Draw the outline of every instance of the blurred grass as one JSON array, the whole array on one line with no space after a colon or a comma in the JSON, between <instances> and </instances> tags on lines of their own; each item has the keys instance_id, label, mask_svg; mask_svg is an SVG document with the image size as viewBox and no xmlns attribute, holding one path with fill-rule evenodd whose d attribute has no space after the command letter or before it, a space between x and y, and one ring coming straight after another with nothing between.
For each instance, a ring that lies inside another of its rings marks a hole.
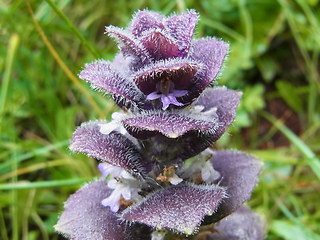
<instances>
[{"instance_id":1,"label":"blurred grass","mask_svg":"<svg viewBox=\"0 0 320 240\"><path fill-rule=\"evenodd\" d=\"M180 12L188 8L195 8L200 14L200 21L197 27L196 36L216 36L230 42L231 53L218 83L244 92L236 121L227 133L215 144L216 148L234 148L247 151L264 161L264 169L249 205L264 216L267 224L267 239L319 239L320 234L319 175L320 134L320 88L319 65L320 39L320 4L318 0L280 0L276 1L260 0L231 0L219 1L209 0L193 1L189 0L109 1L77 1L63 0L29 1L34 13L34 21L28 10L28 2L21 0L12 1L6 0L0 2L0 70L1 74L0 111L0 239L61 239L52 229L65 200L86 180L99 176L96 166L96 161L80 155L72 155L66 148L76 126L85 121L98 118L109 118L111 113L117 109L109 97L90 90L87 84L78 80L76 76L84 65L98 57L112 59L116 51L116 44L104 35L104 26L110 24L123 27L130 21L132 13L139 9L149 8L167 15L174 11Z\"/></svg>"}]
</instances>

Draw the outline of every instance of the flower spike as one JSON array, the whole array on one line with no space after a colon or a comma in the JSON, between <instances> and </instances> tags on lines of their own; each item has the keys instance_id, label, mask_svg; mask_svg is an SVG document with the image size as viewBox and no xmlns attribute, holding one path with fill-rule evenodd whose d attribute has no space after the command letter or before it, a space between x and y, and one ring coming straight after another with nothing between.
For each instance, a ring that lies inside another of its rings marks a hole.
<instances>
[{"instance_id":1,"label":"flower spike","mask_svg":"<svg viewBox=\"0 0 320 240\"><path fill-rule=\"evenodd\" d=\"M82 240L92 239L103 240L171 240L176 234L188 236L195 235L194 239L263 239L263 224L259 217L241 205L250 199L252 192L258 181L258 176L262 166L258 160L248 155L234 151L214 151L209 148L225 133L236 117L236 111L243 93L222 87L212 87L212 83L218 76L229 50L229 44L212 37L193 39L194 30L199 19L198 13L194 10L166 17L154 11L145 10L136 12L127 28L122 29L114 26L106 27L106 34L116 40L119 50L113 61L98 60L86 65L78 77L90 83L92 88L104 91L109 94L122 110L112 114L112 121L99 120L91 121L83 124L75 130L69 149L74 152L83 153L100 161L98 167L102 174L102 179L91 182L69 197L65 204L65 209L54 229L69 239ZM214 223L215 232L202 232L202 226Z\"/></svg>"}]
</instances>

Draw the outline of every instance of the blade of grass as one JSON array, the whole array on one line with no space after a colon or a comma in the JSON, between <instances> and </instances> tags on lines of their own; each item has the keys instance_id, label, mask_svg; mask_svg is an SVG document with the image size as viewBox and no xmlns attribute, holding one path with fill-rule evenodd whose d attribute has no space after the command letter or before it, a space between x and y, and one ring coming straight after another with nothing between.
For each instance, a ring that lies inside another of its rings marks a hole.
<instances>
[{"instance_id":1,"label":"blade of grass","mask_svg":"<svg viewBox=\"0 0 320 240\"><path fill-rule=\"evenodd\" d=\"M63 13L52 0L46 0L46 1L51 7L59 16L67 25L73 33L77 36L80 41L91 53L95 58L101 58L100 54L99 54L81 34L78 30L67 17Z\"/></svg>"},{"instance_id":2,"label":"blade of grass","mask_svg":"<svg viewBox=\"0 0 320 240\"><path fill-rule=\"evenodd\" d=\"M30 13L35 26L44 42L52 55L63 70L66 74L74 83L77 87L87 99L96 112L98 113L101 118L104 118L105 116L104 112L102 111L88 92L85 88L73 74L70 70L65 64L60 57L53 47L52 45L47 38L40 25L36 19L34 15L33 11L29 2L27 0L27 3L28 9Z\"/></svg>"},{"instance_id":3,"label":"blade of grass","mask_svg":"<svg viewBox=\"0 0 320 240\"><path fill-rule=\"evenodd\" d=\"M19 223L18 204L18 200L17 193L16 189L10 189L12 190L11 195L11 214L12 234L12 239L14 240L18 240L19 238ZM13 172L17 171L18 167L18 164L16 160L17 152L14 152L10 161L12 166L12 170ZM14 175L11 180L11 184L15 185L17 183L18 177L15 175Z\"/></svg>"},{"instance_id":4,"label":"blade of grass","mask_svg":"<svg viewBox=\"0 0 320 240\"><path fill-rule=\"evenodd\" d=\"M306 48L306 45L300 33L299 32L296 22L297 21L294 15L288 2L288 0L278 0L278 1L284 12L289 26L297 44L305 62L306 63L308 77L307 78L309 81L314 83L317 88L318 91L320 91L320 86L319 77L317 69L317 65L316 67L312 62L312 60L310 57Z\"/></svg>"},{"instance_id":5,"label":"blade of grass","mask_svg":"<svg viewBox=\"0 0 320 240\"><path fill-rule=\"evenodd\" d=\"M243 25L245 30L246 42L246 48L247 48L245 52L247 52L249 56L250 55L253 36L252 33L253 30L252 21L251 17L246 5L247 4L245 0L238 0L238 4L239 10L241 17L240 19L243 21Z\"/></svg>"},{"instance_id":6,"label":"blade of grass","mask_svg":"<svg viewBox=\"0 0 320 240\"><path fill-rule=\"evenodd\" d=\"M8 240L7 229L6 231L6 226L3 215L2 209L0 207L0 230L1 228L0 235L1 239L6 240Z\"/></svg>"},{"instance_id":7,"label":"blade of grass","mask_svg":"<svg viewBox=\"0 0 320 240\"><path fill-rule=\"evenodd\" d=\"M18 164L19 163L25 160L32 158L36 156L40 156L44 155L49 152L58 148L65 147L69 145L69 140L65 140L65 141L58 142L54 144L46 146L24 154L18 155L16 160ZM11 165L10 161L7 161L0 165L0 173L2 173L7 172Z\"/></svg>"},{"instance_id":8,"label":"blade of grass","mask_svg":"<svg viewBox=\"0 0 320 240\"><path fill-rule=\"evenodd\" d=\"M17 176L35 171L41 170L42 169L49 168L53 167L67 165L71 163L69 162L64 159L56 159L58 160L54 160L37 163L31 165L27 167L21 168L14 172L9 172L0 176L0 181L3 181L14 176Z\"/></svg>"},{"instance_id":9,"label":"blade of grass","mask_svg":"<svg viewBox=\"0 0 320 240\"><path fill-rule=\"evenodd\" d=\"M0 190L12 190L23 189L42 188L54 187L67 186L81 184L89 180L85 178L73 178L75 179L60 180L46 181L30 182L26 181L22 181L14 183L4 184L0 184Z\"/></svg>"},{"instance_id":10,"label":"blade of grass","mask_svg":"<svg viewBox=\"0 0 320 240\"><path fill-rule=\"evenodd\" d=\"M316 16L312 11L309 6L307 2L303 0L296 0L296 1L300 6L303 10L310 23L314 28L313 31L314 29L317 33L317 36L320 37L320 26L319 21Z\"/></svg>"},{"instance_id":11,"label":"blade of grass","mask_svg":"<svg viewBox=\"0 0 320 240\"><path fill-rule=\"evenodd\" d=\"M317 110L316 111L317 103L317 98L318 92L316 87L314 83L311 82L309 85L309 89L308 100L308 112L307 110L308 115L308 119L309 123L316 122L317 122L316 115L318 114L315 114Z\"/></svg>"},{"instance_id":12,"label":"blade of grass","mask_svg":"<svg viewBox=\"0 0 320 240\"><path fill-rule=\"evenodd\" d=\"M29 192L28 198L27 198L23 213L22 226L22 240L28 240L29 225L29 221L30 213L32 208L32 204L34 200L36 194L36 190L35 189L31 189Z\"/></svg>"},{"instance_id":13,"label":"blade of grass","mask_svg":"<svg viewBox=\"0 0 320 240\"><path fill-rule=\"evenodd\" d=\"M307 239L320 240L320 239L319 235L316 234L305 226L305 224L304 224L296 217L291 212L282 202L278 200L277 203L277 204L284 215L289 219L302 230L306 238ZM276 200L276 197L275 198Z\"/></svg>"},{"instance_id":14,"label":"blade of grass","mask_svg":"<svg viewBox=\"0 0 320 240\"><path fill-rule=\"evenodd\" d=\"M276 149L262 150L258 149L260 150L252 150L246 151L250 154L258 158L259 159L263 159L264 162L275 163L285 165L289 165L298 164L298 160L294 157L289 154L288 153L288 152L283 149Z\"/></svg>"},{"instance_id":15,"label":"blade of grass","mask_svg":"<svg viewBox=\"0 0 320 240\"><path fill-rule=\"evenodd\" d=\"M280 12L278 16L276 21L275 21L273 26L271 27L269 32L267 36L268 44L269 45L270 43L281 30L281 29L283 25L284 20L285 22L285 16L283 12Z\"/></svg>"},{"instance_id":16,"label":"blade of grass","mask_svg":"<svg viewBox=\"0 0 320 240\"><path fill-rule=\"evenodd\" d=\"M291 142L292 143L298 148L307 159L307 161L309 165L319 179L320 179L320 161L309 147L297 136L279 120L278 120L270 114L266 112L262 112L261 115L263 117L270 122L280 130Z\"/></svg>"},{"instance_id":17,"label":"blade of grass","mask_svg":"<svg viewBox=\"0 0 320 240\"><path fill-rule=\"evenodd\" d=\"M245 38L240 34L232 29L221 23L205 17L206 16L202 16L201 19L201 23L206 25L223 33L240 42L245 42Z\"/></svg>"},{"instance_id":18,"label":"blade of grass","mask_svg":"<svg viewBox=\"0 0 320 240\"><path fill-rule=\"evenodd\" d=\"M33 220L38 226L42 235L42 239L45 240L49 240L48 232L47 231L45 227L45 225L42 220L38 213L37 212L33 212L32 211L31 216Z\"/></svg>"},{"instance_id":19,"label":"blade of grass","mask_svg":"<svg viewBox=\"0 0 320 240\"><path fill-rule=\"evenodd\" d=\"M181 13L184 11L185 11L186 7L184 0L176 0L177 8L178 8L178 12Z\"/></svg>"},{"instance_id":20,"label":"blade of grass","mask_svg":"<svg viewBox=\"0 0 320 240\"><path fill-rule=\"evenodd\" d=\"M0 132L2 132L2 121L5 110L7 94L8 91L10 78L14 60L15 55L19 42L19 37L17 34L13 34L10 39L8 48L8 52L6 62L6 66L4 74L3 82L1 87L0 106ZM17 205L17 193L14 189L10 194L11 200L10 212L12 229L12 240L18 240L19 236L18 212ZM17 152L14 152L10 161L7 161L13 172L17 170L18 164L16 160ZM11 180L12 184L15 184L17 180L17 175L13 175ZM12 141L12 139L9 140Z\"/></svg>"},{"instance_id":21,"label":"blade of grass","mask_svg":"<svg viewBox=\"0 0 320 240\"><path fill-rule=\"evenodd\" d=\"M297 2L300 6L304 12L311 26L312 26L311 31L315 33L314 35L317 36L317 40L320 40L320 26L319 21L316 16L312 11L306 1L297 0ZM313 120L313 118L316 107L317 89L315 85L311 83L310 86L309 102L308 107L308 115L309 121ZM312 60L310 60L312 64L312 70L314 69L318 70L318 63L319 53L315 51ZM313 81L318 82L319 78L319 75L317 71L311 71L309 72L314 73L309 77L316 80Z\"/></svg>"},{"instance_id":22,"label":"blade of grass","mask_svg":"<svg viewBox=\"0 0 320 240\"><path fill-rule=\"evenodd\" d=\"M278 238L271 238L274 239L290 240L295 239L312 240L316 240L316 238L310 237L310 234L306 233L306 232L302 227L295 224L287 220L275 220L271 222L270 227L270 231L274 233L273 234L277 235Z\"/></svg>"},{"instance_id":23,"label":"blade of grass","mask_svg":"<svg viewBox=\"0 0 320 240\"><path fill-rule=\"evenodd\" d=\"M278 1L284 12L288 23L293 35L294 36L299 47L302 55L306 62L310 62L310 58L304 46L303 40L299 33L298 32L298 28L295 21L294 16L287 0L278 0Z\"/></svg>"},{"instance_id":24,"label":"blade of grass","mask_svg":"<svg viewBox=\"0 0 320 240\"><path fill-rule=\"evenodd\" d=\"M2 82L1 86L0 105L0 131L1 133L3 115L5 111L6 101L8 90L12 68L14 60L14 58L19 42L19 37L17 34L13 34L10 39L9 41L8 52L6 60L6 65Z\"/></svg>"}]
</instances>

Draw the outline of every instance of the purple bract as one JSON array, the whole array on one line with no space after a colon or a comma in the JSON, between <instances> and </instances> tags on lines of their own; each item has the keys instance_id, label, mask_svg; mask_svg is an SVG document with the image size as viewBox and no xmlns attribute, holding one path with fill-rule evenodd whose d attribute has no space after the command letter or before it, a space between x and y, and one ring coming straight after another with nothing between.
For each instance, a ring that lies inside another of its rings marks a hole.
<instances>
[{"instance_id":1,"label":"purple bract","mask_svg":"<svg viewBox=\"0 0 320 240\"><path fill-rule=\"evenodd\" d=\"M191 39L199 16L193 9L182 14L165 17L153 11L144 10L136 13L128 27L123 29L112 26L106 27L106 33L117 41L120 51L113 61L99 60L86 65L78 76L91 84L92 88L102 90L109 93L122 110L113 114L110 122L103 120L90 121L77 128L71 141L70 150L95 158L101 162L98 166L102 174L102 179L88 184L72 195L65 204L65 209L55 226L56 230L68 238L77 240L90 239L104 240L163 239L175 234L194 235L201 234L201 226L214 223L220 233L209 234L207 239L236 239L244 237L256 240L263 238L263 225L259 218L241 205L249 199L256 184L261 165L259 161L252 157L236 151L214 151L208 148L223 135L236 116L236 110L242 94L224 87L209 87L217 76L228 52L229 44L215 38ZM253 223L250 230L248 224L241 225L241 220Z\"/></svg>"}]
</instances>

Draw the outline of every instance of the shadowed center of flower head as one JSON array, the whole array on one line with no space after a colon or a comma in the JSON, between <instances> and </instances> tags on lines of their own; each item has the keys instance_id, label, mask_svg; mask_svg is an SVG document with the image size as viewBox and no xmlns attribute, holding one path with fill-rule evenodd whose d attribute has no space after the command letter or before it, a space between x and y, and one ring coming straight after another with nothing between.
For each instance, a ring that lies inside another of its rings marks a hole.
<instances>
[{"instance_id":1,"label":"shadowed center of flower head","mask_svg":"<svg viewBox=\"0 0 320 240\"><path fill-rule=\"evenodd\" d=\"M190 62L171 60L166 61L160 61L151 66L149 66L133 76L133 78L137 86L143 93L147 95L147 99L150 100L161 99L162 103L162 109L164 110L168 108L170 104L178 106L183 106L184 104L178 101L176 97L181 97L187 94L190 89L194 77L197 72L201 67L198 63L194 62Z\"/></svg>"},{"instance_id":2,"label":"shadowed center of flower head","mask_svg":"<svg viewBox=\"0 0 320 240\"><path fill-rule=\"evenodd\" d=\"M159 89L162 94L167 95L168 95L171 89L172 87L173 89L174 84L173 84L168 76L163 79L161 79L160 84L160 85Z\"/></svg>"},{"instance_id":3,"label":"shadowed center of flower head","mask_svg":"<svg viewBox=\"0 0 320 240\"><path fill-rule=\"evenodd\" d=\"M162 79L157 83L156 90L147 95L147 99L149 100L153 100L161 98L162 104L162 110L166 110L170 104L172 104L177 106L181 106L185 105L177 101L176 97L180 97L185 95L189 91L185 90L175 90L174 88L174 84L167 75L166 77Z\"/></svg>"}]
</instances>

